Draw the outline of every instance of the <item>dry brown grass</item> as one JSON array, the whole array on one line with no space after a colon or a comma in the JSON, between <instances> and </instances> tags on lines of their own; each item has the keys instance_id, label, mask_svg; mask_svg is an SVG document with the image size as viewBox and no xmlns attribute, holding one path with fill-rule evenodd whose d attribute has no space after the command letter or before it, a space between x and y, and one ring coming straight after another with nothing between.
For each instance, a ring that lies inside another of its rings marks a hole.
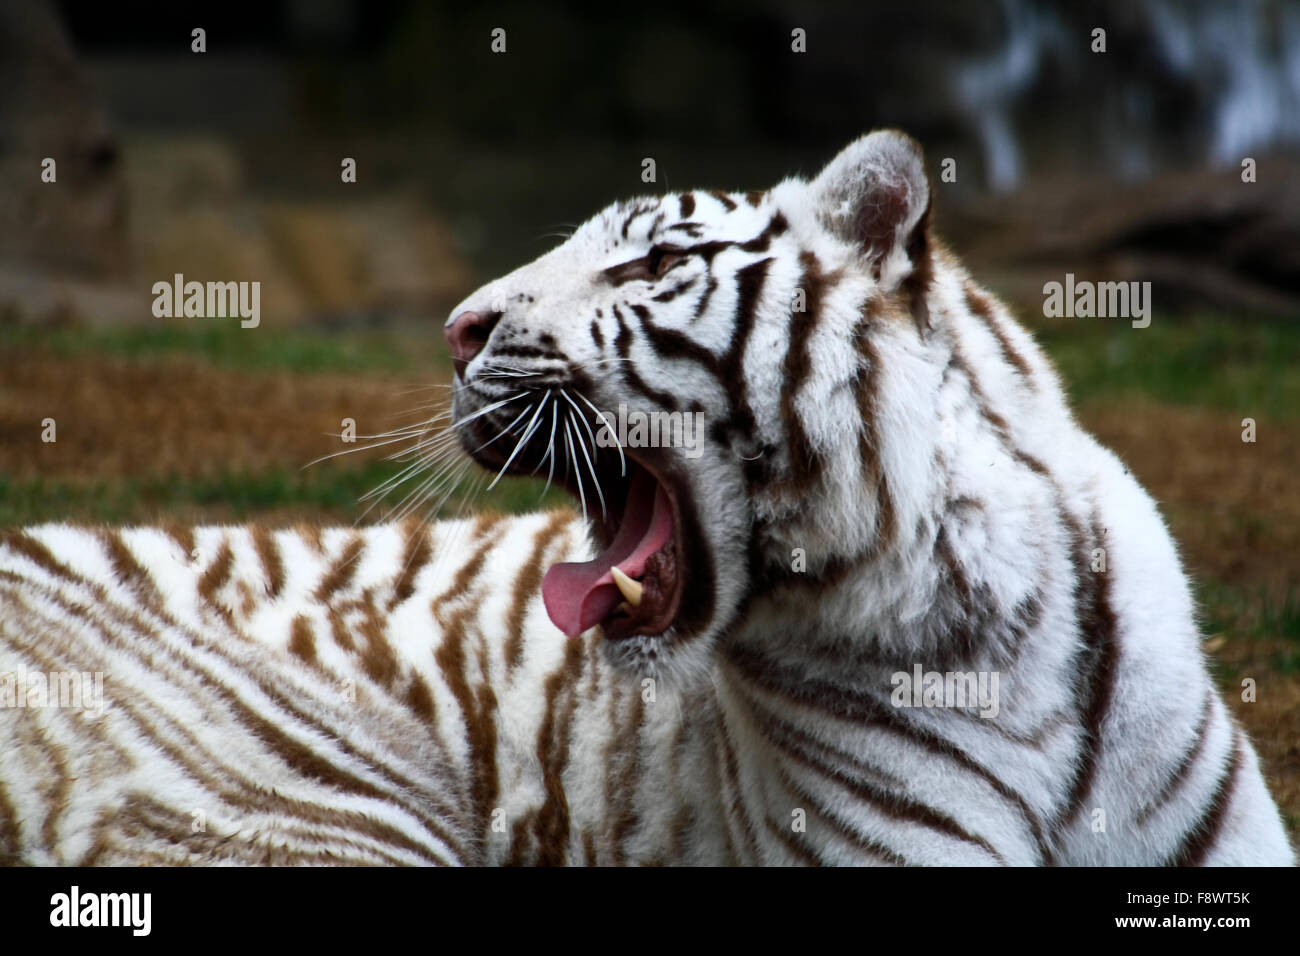
<instances>
[{"instance_id":1,"label":"dry brown grass","mask_svg":"<svg viewBox=\"0 0 1300 956\"><path fill-rule=\"evenodd\" d=\"M401 396L401 386L377 376L319 375L231 370L181 356L148 363L88 355L61 357L27 354L0 357L0 444L4 451L4 471L10 478L70 479L138 477L147 474L194 478L229 470L258 471L277 466L296 470L314 458L345 448L337 438L343 417L355 418L358 433L383 431L414 420L409 413L413 405L442 398L441 388ZM58 441L47 444L40 440L42 419L55 418Z\"/></svg>"},{"instance_id":2,"label":"dry brown grass","mask_svg":"<svg viewBox=\"0 0 1300 956\"><path fill-rule=\"evenodd\" d=\"M1300 459L1300 428L1260 421L1255 444L1241 442L1240 415L1142 402L1126 401L1092 406L1083 411L1084 424L1105 444L1117 452L1163 507L1192 571L1226 582L1282 588L1300 582L1300 500L1295 471Z\"/></svg>"}]
</instances>

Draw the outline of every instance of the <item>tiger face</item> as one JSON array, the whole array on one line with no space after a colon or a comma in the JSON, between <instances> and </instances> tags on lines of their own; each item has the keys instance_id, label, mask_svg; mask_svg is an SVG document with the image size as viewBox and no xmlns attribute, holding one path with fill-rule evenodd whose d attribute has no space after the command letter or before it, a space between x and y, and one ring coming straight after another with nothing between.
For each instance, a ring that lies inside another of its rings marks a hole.
<instances>
[{"instance_id":1,"label":"tiger face","mask_svg":"<svg viewBox=\"0 0 1300 956\"><path fill-rule=\"evenodd\" d=\"M452 414L463 447L492 472L552 479L570 491L588 519L596 553L589 562L556 564L546 572L541 589L547 613L560 630L573 637L598 624L615 656L645 673L702 659L742 619L754 590L790 564L793 549L871 535L876 516L860 501L857 460L863 435L853 387L872 371L855 341L863 303L876 297L922 315L929 191L919 148L901 133L877 132L850 144L812 183L793 178L764 193L693 192L615 203L584 224L561 246L472 294L454 309L445 330L457 372Z\"/></svg>"}]
</instances>

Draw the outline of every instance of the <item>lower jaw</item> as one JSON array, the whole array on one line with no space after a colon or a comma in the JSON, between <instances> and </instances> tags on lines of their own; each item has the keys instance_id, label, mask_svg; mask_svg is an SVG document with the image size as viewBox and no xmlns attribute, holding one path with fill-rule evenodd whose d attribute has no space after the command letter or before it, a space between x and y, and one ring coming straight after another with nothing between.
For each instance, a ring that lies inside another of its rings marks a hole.
<instances>
[{"instance_id":1,"label":"lower jaw","mask_svg":"<svg viewBox=\"0 0 1300 956\"><path fill-rule=\"evenodd\" d=\"M638 636L660 637L669 629L677 612L681 596L678 552L678 536L676 532L667 546L648 559L641 581L643 590L640 606L632 607L625 601L600 623L602 634L608 640L617 642L631 639Z\"/></svg>"},{"instance_id":2,"label":"lower jaw","mask_svg":"<svg viewBox=\"0 0 1300 956\"><path fill-rule=\"evenodd\" d=\"M682 522L680 505L672 484L664 478L661 470L628 454L626 478L621 478L624 496L630 496L634 490L653 499L661 489L672 521L672 533L661 547L647 557L633 580L641 590L636 604L621 587L623 598L602 618L594 622L605 640L622 643L637 638L660 638L671 628L681 603L684 565L681 532ZM626 497L617 524L593 519L595 534L602 552L611 547L623 522L629 520L630 506ZM626 571L632 571L625 561L619 561Z\"/></svg>"}]
</instances>

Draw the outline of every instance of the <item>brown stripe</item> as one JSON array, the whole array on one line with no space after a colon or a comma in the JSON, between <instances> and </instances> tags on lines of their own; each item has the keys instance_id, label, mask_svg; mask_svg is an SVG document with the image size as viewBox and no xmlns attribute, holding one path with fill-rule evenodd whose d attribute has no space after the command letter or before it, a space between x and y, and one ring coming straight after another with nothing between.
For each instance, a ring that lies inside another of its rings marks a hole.
<instances>
[{"instance_id":1,"label":"brown stripe","mask_svg":"<svg viewBox=\"0 0 1300 956\"><path fill-rule=\"evenodd\" d=\"M647 241L653 241L662 225L666 215L663 211L659 211L652 223L647 232Z\"/></svg>"},{"instance_id":2,"label":"brown stripe","mask_svg":"<svg viewBox=\"0 0 1300 956\"><path fill-rule=\"evenodd\" d=\"M777 210L759 235L752 239L741 244L737 247L746 252L764 252L769 250L772 239L787 232L789 225L783 213Z\"/></svg>"},{"instance_id":3,"label":"brown stripe","mask_svg":"<svg viewBox=\"0 0 1300 956\"><path fill-rule=\"evenodd\" d=\"M364 547L365 542L361 535L354 532L350 536L340 555L332 564L320 582L313 596L316 601L326 604L336 592L347 587L355 576L358 564L358 559Z\"/></svg>"},{"instance_id":4,"label":"brown stripe","mask_svg":"<svg viewBox=\"0 0 1300 956\"><path fill-rule=\"evenodd\" d=\"M629 361L620 363L620 370L629 386L649 398L659 406L671 410L676 410L678 405L676 396L668 392L656 389L643 379L635 367L635 363ZM629 358L633 335L618 307L614 305L613 312L618 325L618 333L615 339L615 347L618 355L625 359Z\"/></svg>"},{"instance_id":5,"label":"brown stripe","mask_svg":"<svg viewBox=\"0 0 1300 956\"><path fill-rule=\"evenodd\" d=\"M1009 454L1016 460L1041 476L1051 478L1050 472L1041 461L1020 449L1013 439L1009 422L992 408L988 396L957 342L955 340L950 343L950 353L949 368L959 370L967 380L970 393L982 418L989 423ZM1054 491L1060 492L1053 480Z\"/></svg>"},{"instance_id":6,"label":"brown stripe","mask_svg":"<svg viewBox=\"0 0 1300 956\"><path fill-rule=\"evenodd\" d=\"M751 190L745 193L745 199L748 204L754 207L758 207L761 203L766 194L761 190Z\"/></svg>"},{"instance_id":7,"label":"brown stripe","mask_svg":"<svg viewBox=\"0 0 1300 956\"><path fill-rule=\"evenodd\" d=\"M692 238L699 239L703 232L703 224L696 222L680 222L672 225L668 226L666 231L680 230Z\"/></svg>"},{"instance_id":8,"label":"brown stripe","mask_svg":"<svg viewBox=\"0 0 1300 956\"><path fill-rule=\"evenodd\" d=\"M221 860L275 866L337 864L341 862L362 861L399 865L407 861L381 847L364 845L356 840L358 833L331 833L321 828L277 821L276 834L319 845L304 847L233 840L230 835L216 832L193 832L192 816L184 810L168 806L137 791L126 796L117 819L112 821L115 829L151 834L181 850L191 862L210 863Z\"/></svg>"},{"instance_id":9,"label":"brown stripe","mask_svg":"<svg viewBox=\"0 0 1300 956\"><path fill-rule=\"evenodd\" d=\"M587 699L594 703L598 698L600 687L600 676L602 663L601 646L602 639L599 631L592 630L585 652L589 663L589 679L586 694Z\"/></svg>"},{"instance_id":10,"label":"brown stripe","mask_svg":"<svg viewBox=\"0 0 1300 956\"><path fill-rule=\"evenodd\" d=\"M640 331L660 356L673 358L688 359L701 365L716 376L719 375L720 357L706 347L701 345L688 335L677 329L659 327L652 323L650 310L639 304L635 304L630 307L639 320Z\"/></svg>"},{"instance_id":11,"label":"brown stripe","mask_svg":"<svg viewBox=\"0 0 1300 956\"><path fill-rule=\"evenodd\" d=\"M115 577L151 609L158 609L161 605L162 597L153 578L139 562L126 544L121 530L105 530L99 534L99 538L106 552Z\"/></svg>"},{"instance_id":12,"label":"brown stripe","mask_svg":"<svg viewBox=\"0 0 1300 956\"><path fill-rule=\"evenodd\" d=\"M178 544L186 562L193 560L193 554L196 548L194 527L166 521L161 527L164 533Z\"/></svg>"},{"instance_id":13,"label":"brown stripe","mask_svg":"<svg viewBox=\"0 0 1300 956\"><path fill-rule=\"evenodd\" d=\"M926 827L985 850L1001 865L1006 865L1006 860L987 840L969 832L948 814L907 796L905 782L881 768L862 762L854 755L818 740L801 729L775 716L742 689L739 697L764 730L767 739L789 757L809 770L833 781L879 812L893 819Z\"/></svg>"},{"instance_id":14,"label":"brown stripe","mask_svg":"<svg viewBox=\"0 0 1300 956\"><path fill-rule=\"evenodd\" d=\"M948 525L941 525L935 537L934 554L939 558L939 562L947 569L948 575L956 591L963 614L968 618L979 618L979 613L974 604L974 593L964 568L958 560L949 540Z\"/></svg>"},{"instance_id":15,"label":"brown stripe","mask_svg":"<svg viewBox=\"0 0 1300 956\"><path fill-rule=\"evenodd\" d=\"M543 687L545 707L537 738L537 755L542 772L545 800L538 812L534 827L537 837L539 865L563 865L567 860L567 846L570 834L570 809L564 787L563 774L568 763L573 719L577 701L576 687L581 675L583 660L583 643L570 639L566 644L564 661L559 669L547 677ZM556 712L561 693L567 689L568 706L561 717Z\"/></svg>"},{"instance_id":16,"label":"brown stripe","mask_svg":"<svg viewBox=\"0 0 1300 956\"><path fill-rule=\"evenodd\" d=\"M1154 813L1166 804L1174 793L1179 789L1204 750L1207 739L1207 729L1213 701L1213 693L1207 692L1200 717L1192 733L1192 739L1181 760L1156 796L1135 817L1138 826L1144 825Z\"/></svg>"},{"instance_id":17,"label":"brown stripe","mask_svg":"<svg viewBox=\"0 0 1300 956\"><path fill-rule=\"evenodd\" d=\"M909 310L923 340L930 329L929 294L934 272L933 257L930 247L930 225L933 196L933 187L927 174L927 201L926 206L905 247L907 258L912 264L912 270L900 285L899 292L908 299Z\"/></svg>"},{"instance_id":18,"label":"brown stripe","mask_svg":"<svg viewBox=\"0 0 1300 956\"><path fill-rule=\"evenodd\" d=\"M371 589L366 589L361 600L362 616L358 631L367 643L361 654L361 663L368 676L383 687L391 689L398 675L399 667L396 655L388 641L386 617L380 613Z\"/></svg>"},{"instance_id":19,"label":"brown stripe","mask_svg":"<svg viewBox=\"0 0 1300 956\"><path fill-rule=\"evenodd\" d=\"M1228 766L1201 817L1187 833L1178 851L1165 862L1167 866L1200 866L1204 865L1222 830L1235 788L1239 771L1243 761L1243 750L1240 739L1240 732L1234 727L1232 748Z\"/></svg>"},{"instance_id":20,"label":"brown stripe","mask_svg":"<svg viewBox=\"0 0 1300 956\"><path fill-rule=\"evenodd\" d=\"M45 814L41 829L42 846L52 849L58 845L57 829L60 818L67 809L73 781L69 771L66 749L57 743L45 733L41 723L27 720L26 725L41 752L44 761L54 778L53 786L44 788L42 804Z\"/></svg>"},{"instance_id":21,"label":"brown stripe","mask_svg":"<svg viewBox=\"0 0 1300 956\"><path fill-rule=\"evenodd\" d=\"M682 787L682 752L687 741L688 723L684 720L678 720L672 744L669 750L667 766L664 778L668 785L668 804L678 808L669 821L666 851L667 859L683 861L687 837L693 825L694 811ZM694 711L689 702L683 705L683 712Z\"/></svg>"},{"instance_id":22,"label":"brown stripe","mask_svg":"<svg viewBox=\"0 0 1300 956\"><path fill-rule=\"evenodd\" d=\"M725 193L719 190L712 190L709 194L720 202L725 208L727 212L733 211L737 208L737 204Z\"/></svg>"},{"instance_id":23,"label":"brown stripe","mask_svg":"<svg viewBox=\"0 0 1300 956\"><path fill-rule=\"evenodd\" d=\"M507 635L504 651L508 675L517 667L522 657L524 641L523 624L529 605L538 596L543 573L543 560L548 549L560 531L573 517L569 512L557 511L552 514L546 524L536 532L531 553L516 576L512 591L510 607L506 617Z\"/></svg>"},{"instance_id":24,"label":"brown stripe","mask_svg":"<svg viewBox=\"0 0 1300 956\"><path fill-rule=\"evenodd\" d=\"M318 555L323 555L325 550L321 526L313 524L300 524L294 527L293 531L307 546L309 550Z\"/></svg>"},{"instance_id":25,"label":"brown stripe","mask_svg":"<svg viewBox=\"0 0 1300 956\"><path fill-rule=\"evenodd\" d=\"M213 561L200 576L197 585L198 591L205 601L212 602L213 594L229 581L232 572L234 560L233 551L228 540L223 540Z\"/></svg>"},{"instance_id":26,"label":"brown stripe","mask_svg":"<svg viewBox=\"0 0 1300 956\"><path fill-rule=\"evenodd\" d=\"M826 864L792 829L788 829L789 823L779 824L768 816L764 816L764 822L769 832L783 844L800 863L807 866L825 866Z\"/></svg>"},{"instance_id":27,"label":"brown stripe","mask_svg":"<svg viewBox=\"0 0 1300 956\"><path fill-rule=\"evenodd\" d=\"M672 288L657 294L652 297L652 301L663 303L671 301L694 286L698 277L691 277L691 278ZM634 306L634 308L639 308L639 306Z\"/></svg>"},{"instance_id":28,"label":"brown stripe","mask_svg":"<svg viewBox=\"0 0 1300 956\"><path fill-rule=\"evenodd\" d=\"M114 702L114 708L139 727L141 736L162 752L189 777L210 789L216 779L197 763L189 759L189 755L203 750L197 740L184 728L176 727L175 732L184 736L189 746L185 752L173 749L162 734L131 705L131 695L120 695ZM159 638L157 633L138 617L130 619L133 627L145 640L126 643L83 603L72 603L56 592L34 582L22 582L28 584L28 589L39 588L45 598L98 633L105 643L114 647L116 653L139 659L146 648ZM41 648L34 646L22 648L15 636L13 641L29 658L38 662L48 672L65 669L65 663L43 654ZM151 673L163 672L174 683L178 683L175 674L166 669L166 661L152 655L149 660ZM28 606L28 613L49 622L50 618ZM63 626L48 623L49 631L62 630ZM0 577L7 577L9 572L0 572ZM104 607L110 614L112 608Z\"/></svg>"},{"instance_id":29,"label":"brown stripe","mask_svg":"<svg viewBox=\"0 0 1300 956\"><path fill-rule=\"evenodd\" d=\"M950 816L935 808L910 798L900 789L883 789L858 776L851 775L842 769L824 764L813 757L806 746L796 741L792 747L787 739L777 743L786 754L809 770L837 783L861 801L869 804L878 812L892 819L925 827L980 848L989 854L999 865L1006 865L1006 859L984 838L971 833Z\"/></svg>"},{"instance_id":30,"label":"brown stripe","mask_svg":"<svg viewBox=\"0 0 1300 956\"><path fill-rule=\"evenodd\" d=\"M259 525L253 527L252 534L254 547L261 563L266 584L266 593L273 599L281 595L286 579L286 572L283 560L274 532Z\"/></svg>"},{"instance_id":31,"label":"brown stripe","mask_svg":"<svg viewBox=\"0 0 1300 956\"><path fill-rule=\"evenodd\" d=\"M593 319L590 326L590 334L595 344L598 349L603 349L605 344L604 336L600 329L598 321Z\"/></svg>"},{"instance_id":32,"label":"brown stripe","mask_svg":"<svg viewBox=\"0 0 1300 956\"><path fill-rule=\"evenodd\" d=\"M504 516L499 514L485 513L477 517L471 533L470 542L481 541L468 561L458 569L449 588L434 600L435 616L438 608L459 598L476 582L486 560L487 553L498 543L496 538L490 536L492 531L504 520Z\"/></svg>"},{"instance_id":33,"label":"brown stripe","mask_svg":"<svg viewBox=\"0 0 1300 956\"><path fill-rule=\"evenodd\" d=\"M514 821L508 855L504 862L504 866L523 866L530 857L528 851L533 839L532 823L536 816L536 810L530 810L524 815Z\"/></svg>"},{"instance_id":34,"label":"brown stripe","mask_svg":"<svg viewBox=\"0 0 1300 956\"><path fill-rule=\"evenodd\" d=\"M300 614L295 616L292 622L290 640L288 645L290 652L309 665L315 666L317 662L314 633L310 622L306 616Z\"/></svg>"},{"instance_id":35,"label":"brown stripe","mask_svg":"<svg viewBox=\"0 0 1300 956\"><path fill-rule=\"evenodd\" d=\"M0 544L31 561L50 573L75 583L86 584L86 580L55 558L45 545L24 531L16 529L0 533Z\"/></svg>"},{"instance_id":36,"label":"brown stripe","mask_svg":"<svg viewBox=\"0 0 1300 956\"><path fill-rule=\"evenodd\" d=\"M743 363L746 348L754 323L755 312L763 290L772 259L766 258L741 268L737 274L737 298L732 337L728 350L719 358L717 375L725 387L731 402L730 420L725 425L728 430L737 433L745 440L752 438L756 426L753 413L748 404L748 380L744 374Z\"/></svg>"},{"instance_id":37,"label":"brown stripe","mask_svg":"<svg viewBox=\"0 0 1300 956\"><path fill-rule=\"evenodd\" d=\"M907 719L897 710L869 695L842 688L829 682L800 673L779 662L744 648L732 646L726 650L728 662L735 666L740 676L767 692L783 697L813 712L892 732L938 756L950 759L987 783L993 790L1018 809L1035 841L1042 859L1050 863L1051 854L1039 819L1024 797L1012 789L993 772L978 762L957 744Z\"/></svg>"},{"instance_id":38,"label":"brown stripe","mask_svg":"<svg viewBox=\"0 0 1300 956\"><path fill-rule=\"evenodd\" d=\"M213 607L230 626L234 626L233 615L230 608L216 600L216 593L229 581L234 563L233 551L228 540L223 540L214 560L199 578L197 585L198 593L205 603Z\"/></svg>"},{"instance_id":39,"label":"brown stripe","mask_svg":"<svg viewBox=\"0 0 1300 956\"><path fill-rule=\"evenodd\" d=\"M428 684L422 676L413 674L405 698L405 703L421 721L432 724L436 724L436 712L432 695Z\"/></svg>"},{"instance_id":40,"label":"brown stripe","mask_svg":"<svg viewBox=\"0 0 1300 956\"><path fill-rule=\"evenodd\" d=\"M2 780L0 780L0 866L13 866L19 863L21 837L16 809L10 798Z\"/></svg>"},{"instance_id":41,"label":"brown stripe","mask_svg":"<svg viewBox=\"0 0 1300 956\"><path fill-rule=\"evenodd\" d=\"M680 214L683 219L688 219L693 213L696 205L694 195L687 193L679 196Z\"/></svg>"},{"instance_id":42,"label":"brown stripe","mask_svg":"<svg viewBox=\"0 0 1300 956\"><path fill-rule=\"evenodd\" d=\"M651 211L656 208L654 204L640 203L633 207L630 213L623 223L621 230L622 238L625 240L629 238L629 229L632 222L637 218Z\"/></svg>"},{"instance_id":43,"label":"brown stripe","mask_svg":"<svg viewBox=\"0 0 1300 956\"><path fill-rule=\"evenodd\" d=\"M907 788L906 782L883 768L865 762L856 756L819 740L793 724L780 718L762 705L750 689L739 683L736 687L737 695L771 743L784 750L810 752L818 755L826 766L828 775L834 776L836 772L830 765L836 762L847 764L859 774L872 776L883 785L876 788L890 787L901 791Z\"/></svg>"},{"instance_id":44,"label":"brown stripe","mask_svg":"<svg viewBox=\"0 0 1300 956\"><path fill-rule=\"evenodd\" d=\"M908 865L907 859L896 851L857 831L832 812L830 808L821 803L815 795L792 777L784 767L779 767L777 773L784 787L805 804L810 816L814 815L824 821L841 837L862 851L891 865L900 866Z\"/></svg>"},{"instance_id":45,"label":"brown stripe","mask_svg":"<svg viewBox=\"0 0 1300 956\"><path fill-rule=\"evenodd\" d=\"M1109 572L1092 572L1090 565L1091 549L1101 541L1094 521L1091 541L1085 538L1081 528L1076 533L1076 572L1080 593L1076 613L1087 656L1080 669L1086 675L1080 683L1085 699L1081 702L1081 716L1084 732L1081 754L1069 797L1058 819L1058 827L1066 825L1081 809L1096 776L1103 742L1102 726L1108 714L1118 670L1118 622L1110 602Z\"/></svg>"},{"instance_id":46,"label":"brown stripe","mask_svg":"<svg viewBox=\"0 0 1300 956\"><path fill-rule=\"evenodd\" d=\"M409 521L404 525L405 541L401 570L394 587L394 592L387 605L387 609L390 613L398 606L406 601L414 594L416 577L429 561L433 550L431 542L432 528L423 522Z\"/></svg>"},{"instance_id":47,"label":"brown stripe","mask_svg":"<svg viewBox=\"0 0 1300 956\"><path fill-rule=\"evenodd\" d=\"M967 308L982 321L999 344L1004 360L1026 378L1032 381L1033 375L1032 370L1025 358L1014 347L1005 331L995 316L992 303L969 281L964 284L965 300Z\"/></svg>"},{"instance_id":48,"label":"brown stripe","mask_svg":"<svg viewBox=\"0 0 1300 956\"><path fill-rule=\"evenodd\" d=\"M499 773L496 754L498 741L495 720L496 703L489 685L482 686L477 694L469 685L466 623L477 608L468 603L444 618L437 606L432 610L444 633L444 639L435 654L435 660L462 714L470 766L470 806L476 835L487 833L499 788Z\"/></svg>"},{"instance_id":49,"label":"brown stripe","mask_svg":"<svg viewBox=\"0 0 1300 956\"><path fill-rule=\"evenodd\" d=\"M787 452L790 458L789 493L796 494L806 491L820 474L822 464L806 433L796 407L796 400L811 373L812 365L810 346L812 334L820 321L826 288L838 280L838 272L829 276L823 273L820 262L812 252L804 251L799 255L803 271L798 288L804 292L804 311L791 311L789 342L785 356L780 409L787 436Z\"/></svg>"},{"instance_id":50,"label":"brown stripe","mask_svg":"<svg viewBox=\"0 0 1300 956\"><path fill-rule=\"evenodd\" d=\"M730 800L723 795L724 806L729 822L734 820L739 822L744 842L751 864L756 865L762 862L757 835L743 793L738 764L724 714L717 724L717 739L723 755L722 768L727 787L731 792Z\"/></svg>"},{"instance_id":51,"label":"brown stripe","mask_svg":"<svg viewBox=\"0 0 1300 956\"><path fill-rule=\"evenodd\" d=\"M609 828L607 843L615 865L625 865L627 861L625 842L638 823L636 804L638 783L641 775L641 729L644 716L644 703L637 685L631 685L627 707L622 707L624 695L622 685L615 681L611 686L608 722L617 732L610 735L604 751L606 820Z\"/></svg>"},{"instance_id":52,"label":"brown stripe","mask_svg":"<svg viewBox=\"0 0 1300 956\"><path fill-rule=\"evenodd\" d=\"M500 356L524 358L528 359L535 358L565 360L564 354L558 350L531 346L524 346L494 345L492 353L494 357Z\"/></svg>"},{"instance_id":53,"label":"brown stripe","mask_svg":"<svg viewBox=\"0 0 1300 956\"><path fill-rule=\"evenodd\" d=\"M337 645L347 651L356 651L356 645L351 632L340 610L336 607L329 607L328 613L331 635Z\"/></svg>"},{"instance_id":54,"label":"brown stripe","mask_svg":"<svg viewBox=\"0 0 1300 956\"><path fill-rule=\"evenodd\" d=\"M883 366L878 350L860 327L856 340L857 349L866 362L866 367L859 372L855 388L856 399L863 417L862 428L859 433L859 452L868 488L874 491L876 502L876 536L872 552L877 556L894 544L898 533L898 522L889 485L889 480L880 460L882 444L879 425L880 378ZM864 306L864 315L869 313L871 306L870 302Z\"/></svg>"}]
</instances>

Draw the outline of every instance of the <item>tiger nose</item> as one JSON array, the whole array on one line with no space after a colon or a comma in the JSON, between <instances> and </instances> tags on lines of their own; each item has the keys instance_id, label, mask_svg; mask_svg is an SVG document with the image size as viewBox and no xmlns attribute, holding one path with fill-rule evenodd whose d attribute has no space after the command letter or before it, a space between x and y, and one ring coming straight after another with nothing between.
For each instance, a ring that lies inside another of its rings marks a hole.
<instances>
[{"instance_id":1,"label":"tiger nose","mask_svg":"<svg viewBox=\"0 0 1300 956\"><path fill-rule=\"evenodd\" d=\"M458 315L445 328L444 333L450 348L454 366L458 376L464 369L484 348L493 329L501 317L501 312L482 313L471 311L467 311Z\"/></svg>"}]
</instances>

